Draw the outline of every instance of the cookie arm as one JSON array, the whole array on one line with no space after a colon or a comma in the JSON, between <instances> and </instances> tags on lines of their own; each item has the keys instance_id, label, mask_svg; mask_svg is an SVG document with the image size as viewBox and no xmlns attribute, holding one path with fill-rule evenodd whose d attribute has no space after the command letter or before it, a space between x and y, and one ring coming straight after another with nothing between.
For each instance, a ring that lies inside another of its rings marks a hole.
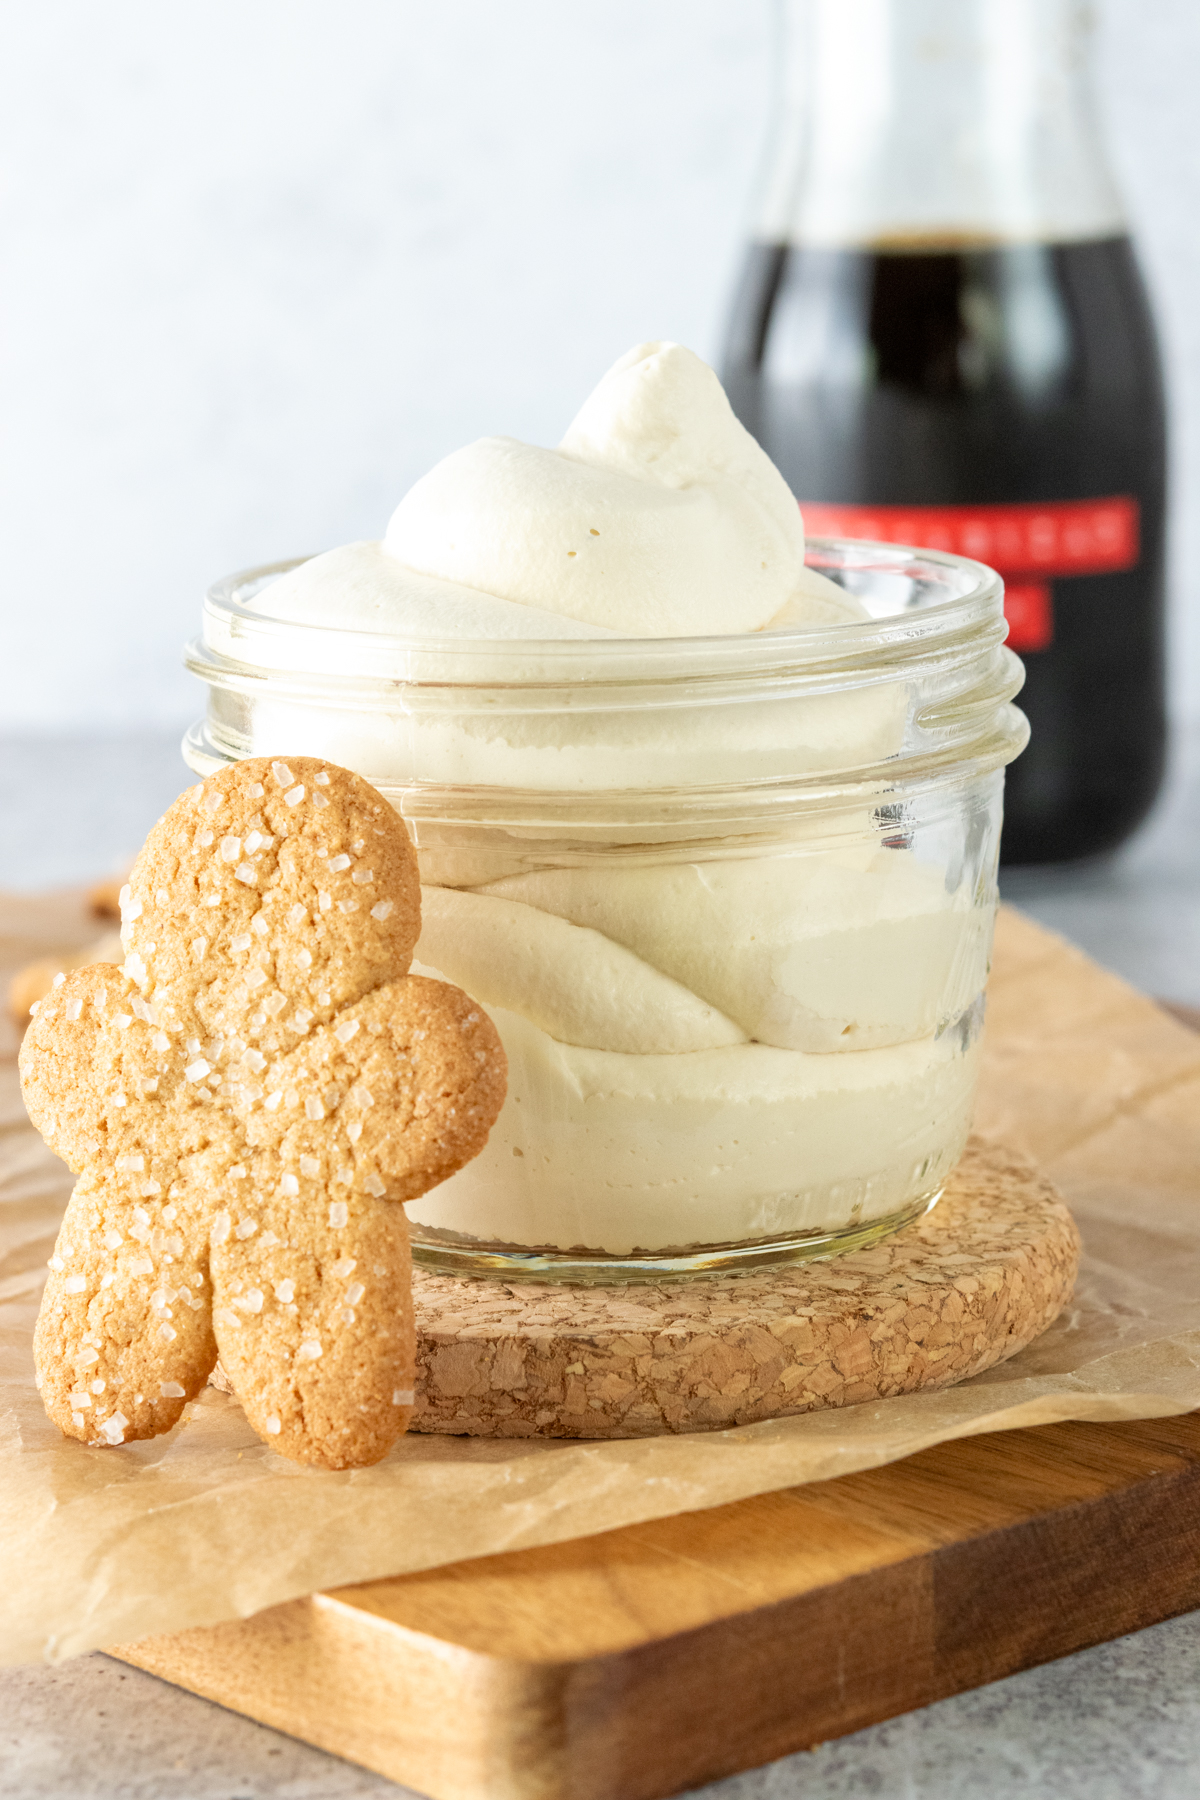
<instances>
[{"instance_id":1,"label":"cookie arm","mask_svg":"<svg viewBox=\"0 0 1200 1800\"><path fill-rule=\"evenodd\" d=\"M22 1094L29 1117L50 1148L77 1174L100 1149L107 1117L126 1105L130 1083L123 1068L125 1043L113 1021L126 1015L124 1003L133 986L113 964L93 964L73 971L39 1002L23 1039L19 1059Z\"/></svg>"},{"instance_id":2,"label":"cookie arm","mask_svg":"<svg viewBox=\"0 0 1200 1800\"><path fill-rule=\"evenodd\" d=\"M302 1175L305 1165L331 1186L404 1203L449 1177L481 1151L504 1102L507 1074L505 1055L493 1023L480 1006L451 984L414 975L381 986L341 1012L332 1024L316 1030L267 1076L268 1087L281 1095L275 1111L255 1110L246 1119L247 1138L278 1150L282 1168Z\"/></svg>"}]
</instances>

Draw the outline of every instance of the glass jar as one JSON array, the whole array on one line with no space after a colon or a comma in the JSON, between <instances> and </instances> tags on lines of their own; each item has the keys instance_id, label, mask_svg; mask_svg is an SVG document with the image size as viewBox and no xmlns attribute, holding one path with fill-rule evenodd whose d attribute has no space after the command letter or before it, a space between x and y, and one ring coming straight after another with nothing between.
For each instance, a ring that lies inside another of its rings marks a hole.
<instances>
[{"instance_id":1,"label":"glass jar","mask_svg":"<svg viewBox=\"0 0 1200 1800\"><path fill-rule=\"evenodd\" d=\"M741 1269L862 1246L905 1224L935 1202L969 1132L994 912L1004 766L1024 747L1028 727L1014 705L1022 665L1003 645L1002 583L990 569L961 557L864 542L810 539L807 562L864 602L867 620L695 639L430 642L267 618L264 591L292 562L234 575L212 588L188 666L210 686L208 716L184 741L194 771L262 754L322 755L366 775L404 816L417 848L425 893L415 969L458 982L492 1014L509 1056L509 1098L481 1156L408 1207L417 1261L449 1273L560 1280L636 1280Z\"/></svg>"}]
</instances>

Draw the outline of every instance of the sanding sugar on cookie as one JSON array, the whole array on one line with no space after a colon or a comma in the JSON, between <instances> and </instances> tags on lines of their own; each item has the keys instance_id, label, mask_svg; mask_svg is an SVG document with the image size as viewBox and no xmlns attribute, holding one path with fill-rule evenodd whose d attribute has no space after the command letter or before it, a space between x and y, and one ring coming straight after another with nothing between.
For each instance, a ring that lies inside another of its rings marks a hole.
<instances>
[{"instance_id":1,"label":"sanding sugar on cookie","mask_svg":"<svg viewBox=\"0 0 1200 1800\"><path fill-rule=\"evenodd\" d=\"M122 893L124 969L101 963L73 972L38 1005L20 1053L22 1087L33 1124L79 1177L60 1232L34 1338L39 1381L47 1412L69 1437L112 1445L165 1432L205 1383L218 1355L253 1426L268 1444L296 1460L339 1469L377 1462L409 1423L414 1376L411 1262L403 1204L452 1174L481 1150L505 1097L505 1056L487 1013L453 985L407 974L421 924L416 858L400 818L364 779L311 757L244 761L183 794L153 829Z\"/></svg>"}]
</instances>

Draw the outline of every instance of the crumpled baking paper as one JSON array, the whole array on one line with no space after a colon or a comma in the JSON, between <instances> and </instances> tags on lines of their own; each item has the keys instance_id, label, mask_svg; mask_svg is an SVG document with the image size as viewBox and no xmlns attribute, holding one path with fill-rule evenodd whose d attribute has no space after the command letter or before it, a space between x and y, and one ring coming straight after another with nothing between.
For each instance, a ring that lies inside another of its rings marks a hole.
<instances>
[{"instance_id":1,"label":"crumpled baking paper","mask_svg":"<svg viewBox=\"0 0 1200 1800\"><path fill-rule=\"evenodd\" d=\"M312 1591L583 1535L879 1465L952 1437L1071 1419L1108 1420L1175 1414L1200 1407L1200 1037L1056 938L1007 910L998 930L977 1128L1040 1161L1073 1205L1086 1245L1076 1297L1051 1330L1022 1354L955 1388L705 1434L630 1441L552 1443L409 1435L380 1466L341 1474L303 1469L259 1443L233 1400L210 1389L168 1437L107 1451L65 1441L45 1417L33 1383L31 1334L43 1274L71 1179L25 1122L13 1062L15 1031L0 1047L0 1223L0 1661L61 1659L98 1647L239 1617ZM94 935L71 896L53 902L0 899L0 969Z\"/></svg>"}]
</instances>

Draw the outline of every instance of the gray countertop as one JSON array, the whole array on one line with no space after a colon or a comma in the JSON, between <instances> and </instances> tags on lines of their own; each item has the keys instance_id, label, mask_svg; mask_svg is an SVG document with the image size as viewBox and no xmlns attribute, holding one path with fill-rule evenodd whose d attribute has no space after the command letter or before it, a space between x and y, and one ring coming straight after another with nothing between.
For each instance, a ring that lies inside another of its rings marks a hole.
<instances>
[{"instance_id":1,"label":"gray countertop","mask_svg":"<svg viewBox=\"0 0 1200 1800\"><path fill-rule=\"evenodd\" d=\"M1194 1800L1200 1763L1200 1615L1194 1613L701 1790L728 1800L1059 1800ZM61 1666L0 1670L0 1800L326 1800L403 1793L392 1784L96 1654ZM1006 872L1003 895L1147 991L1200 1007L1200 733L1179 741L1171 777L1153 819L1123 851L1092 864ZM187 782L173 733L96 739L0 740L0 887L30 890L82 881L122 868L155 817Z\"/></svg>"}]
</instances>

